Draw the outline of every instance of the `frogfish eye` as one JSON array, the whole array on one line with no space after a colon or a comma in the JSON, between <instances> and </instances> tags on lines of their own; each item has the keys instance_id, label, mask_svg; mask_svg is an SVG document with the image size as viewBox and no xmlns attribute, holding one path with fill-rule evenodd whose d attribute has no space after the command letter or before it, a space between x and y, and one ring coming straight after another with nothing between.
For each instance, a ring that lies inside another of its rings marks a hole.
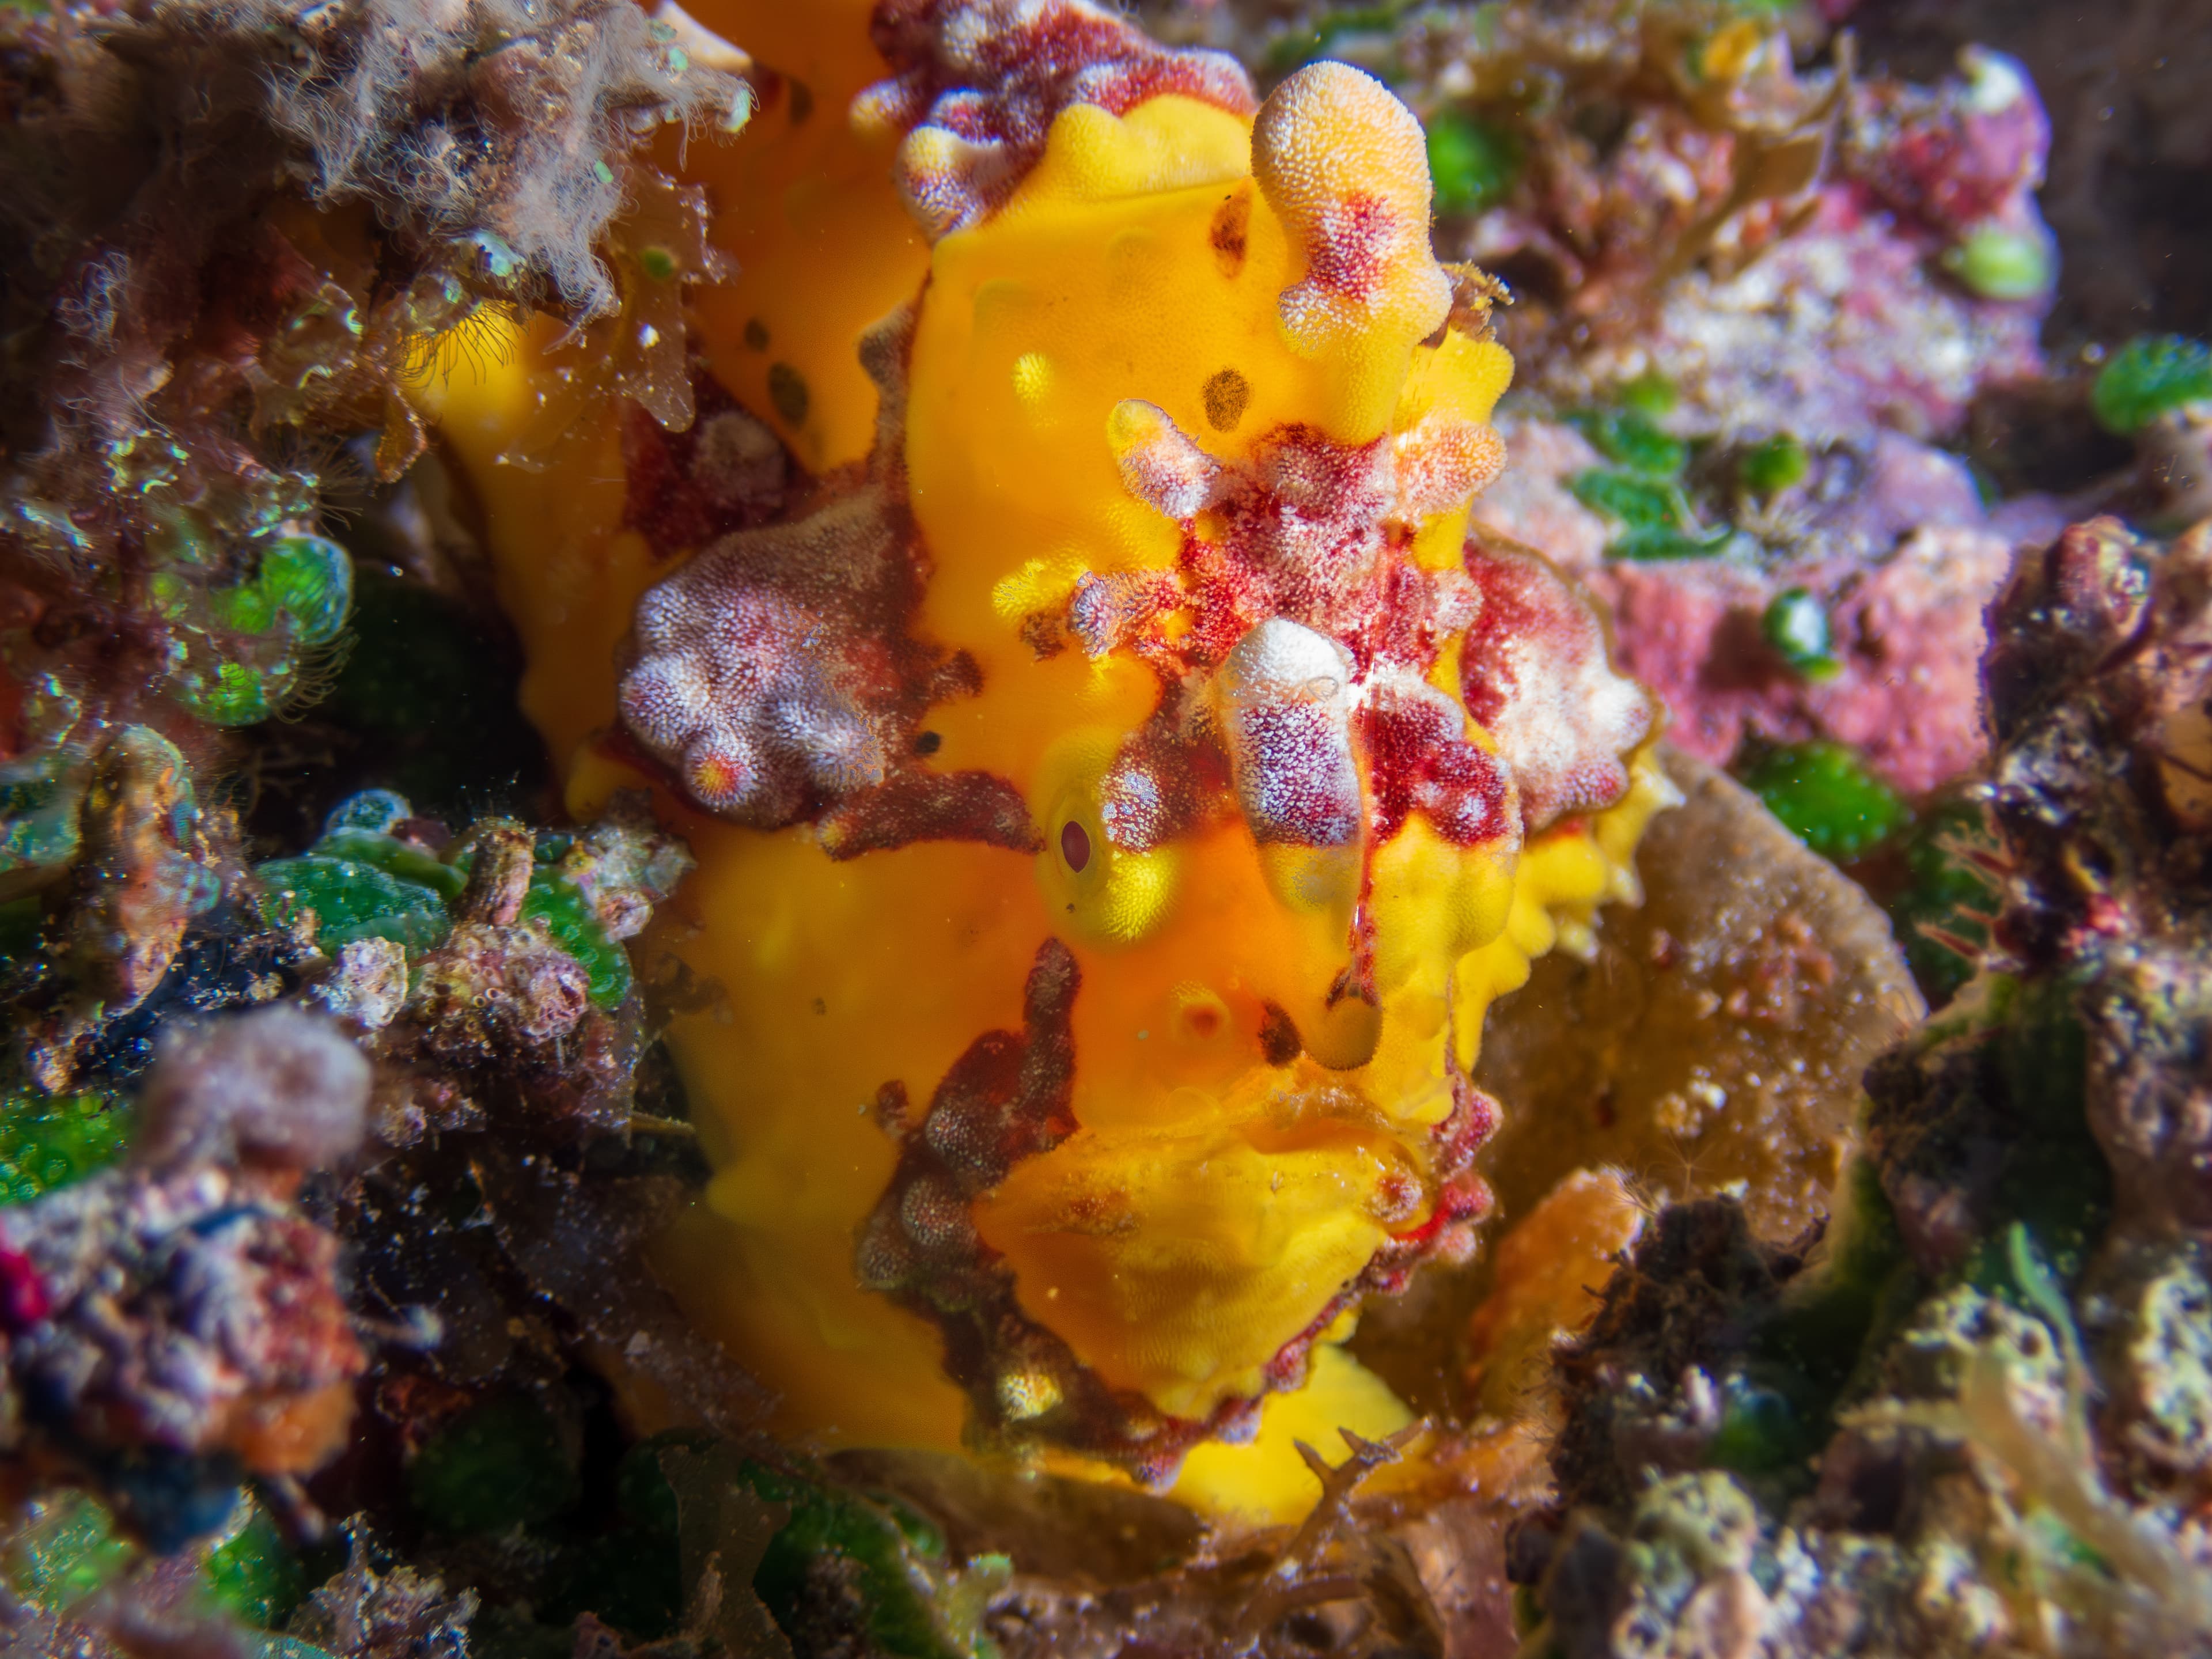
<instances>
[{"instance_id":1,"label":"frogfish eye","mask_svg":"<svg viewBox=\"0 0 2212 1659\"><path fill-rule=\"evenodd\" d=\"M1090 836L1081 823L1071 819L1063 825L1059 838L1061 857L1072 872L1081 873L1089 864L1092 854Z\"/></svg>"}]
</instances>

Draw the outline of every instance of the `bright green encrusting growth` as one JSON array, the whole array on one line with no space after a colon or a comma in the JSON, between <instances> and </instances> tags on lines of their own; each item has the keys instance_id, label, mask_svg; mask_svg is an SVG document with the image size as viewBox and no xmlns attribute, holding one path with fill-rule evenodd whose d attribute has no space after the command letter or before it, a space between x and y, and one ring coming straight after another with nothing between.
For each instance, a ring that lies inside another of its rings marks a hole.
<instances>
[{"instance_id":1,"label":"bright green encrusting growth","mask_svg":"<svg viewBox=\"0 0 2212 1659\"><path fill-rule=\"evenodd\" d=\"M141 1548L119 1531L108 1508L91 1493L77 1488L45 1493L16 1513L15 1528L0 1548L0 1590L54 1616L63 1615L122 1575L141 1559ZM265 1630L282 1623L303 1598L307 1587L301 1561L266 1510L257 1504L240 1508L239 1522L201 1554L193 1593L198 1599L251 1629ZM301 1643L293 1651L312 1655L323 1651Z\"/></svg>"},{"instance_id":2,"label":"bright green encrusting growth","mask_svg":"<svg viewBox=\"0 0 2212 1659\"><path fill-rule=\"evenodd\" d=\"M1672 380L1658 369L1651 368L1618 386L1613 395L1621 406L1655 419L1672 411L1679 400L1679 389Z\"/></svg>"},{"instance_id":3,"label":"bright green encrusting growth","mask_svg":"<svg viewBox=\"0 0 2212 1659\"><path fill-rule=\"evenodd\" d=\"M1942 264L1965 288L1981 299L2001 301L2024 301L2037 298L2050 290L2055 275L2051 249L2034 234L1994 226L1982 226L1972 230L1943 255Z\"/></svg>"},{"instance_id":4,"label":"bright green encrusting growth","mask_svg":"<svg viewBox=\"0 0 2212 1659\"><path fill-rule=\"evenodd\" d=\"M211 555L204 529L185 514L171 516L164 540L172 561L149 578L148 590L153 611L179 629L184 652L170 682L170 692L185 708L218 726L247 725L277 714L300 683L307 653L328 646L338 636L350 606L353 586L351 560L343 548L323 537L298 532L273 536L261 550L253 574L229 585L210 586L202 568Z\"/></svg>"},{"instance_id":5,"label":"bright green encrusting growth","mask_svg":"<svg viewBox=\"0 0 2212 1659\"><path fill-rule=\"evenodd\" d=\"M1496 204L1508 195L1521 175L1524 160L1519 141L1510 131L1463 112L1448 109L1433 115L1426 124L1426 145L1437 210L1440 213L1476 213Z\"/></svg>"},{"instance_id":6,"label":"bright green encrusting growth","mask_svg":"<svg viewBox=\"0 0 2212 1659\"><path fill-rule=\"evenodd\" d=\"M1842 672L1827 612L1819 598L1806 588L1789 588L1771 600L1762 616L1762 633L1766 641L1791 668L1808 681L1818 683L1834 678Z\"/></svg>"},{"instance_id":7,"label":"bright green encrusting growth","mask_svg":"<svg viewBox=\"0 0 2212 1659\"><path fill-rule=\"evenodd\" d=\"M1901 797L1868 770L1853 750L1835 742L1818 741L1777 747L1753 758L1741 774L1742 782L1758 794L1774 816L1817 854L1847 861L1872 849L1910 822L1910 809Z\"/></svg>"},{"instance_id":8,"label":"bright green encrusting growth","mask_svg":"<svg viewBox=\"0 0 2212 1659\"><path fill-rule=\"evenodd\" d=\"M426 1524L437 1532L457 1536L500 1534L549 1522L574 1505L580 1494L577 1468L550 1414L532 1401L513 1397L491 1399L470 1408L432 1434L417 1451L406 1474L410 1500Z\"/></svg>"},{"instance_id":9,"label":"bright green encrusting growth","mask_svg":"<svg viewBox=\"0 0 2212 1659\"><path fill-rule=\"evenodd\" d=\"M752 1589L799 1651L853 1650L901 1659L981 1659L994 1650L981 1626L989 1599L1005 1583L1010 1566L996 1555L958 1561L933 1522L894 1496L821 1482L794 1468L772 1468L697 1431L676 1430L641 1442L625 1454L615 1474L616 1527L589 1547L574 1593L599 1616L624 1631L650 1638L674 1630L685 1599L679 1562L719 1540L686 1533L684 1492L730 1488L755 1504L769 1536L752 1577Z\"/></svg>"},{"instance_id":10,"label":"bright green encrusting growth","mask_svg":"<svg viewBox=\"0 0 2212 1659\"><path fill-rule=\"evenodd\" d=\"M1011 1566L1002 1557L983 1557L956 1567L942 1534L924 1517L891 1498L875 1501L846 1490L803 1481L756 1463L746 1465L746 1480L757 1498L786 1506L790 1518L774 1537L755 1574L753 1588L787 1632L797 1629L815 1577L828 1567L837 1579L853 1585L864 1606L866 1633L877 1650L901 1659L969 1659L988 1645L981 1638L980 1620L991 1595L1004 1584Z\"/></svg>"},{"instance_id":11,"label":"bright green encrusting growth","mask_svg":"<svg viewBox=\"0 0 2212 1659\"><path fill-rule=\"evenodd\" d=\"M128 1143L131 1115L112 1097L101 1092L49 1096L27 1085L0 1099L0 1206L25 1203L77 1180L118 1160Z\"/></svg>"},{"instance_id":12,"label":"bright green encrusting growth","mask_svg":"<svg viewBox=\"0 0 2212 1659\"><path fill-rule=\"evenodd\" d=\"M1589 469L1575 477L1570 487L1581 502L1617 521L1621 529L1607 548L1609 556L1642 562L1704 556L1717 551L1729 538L1729 531L1694 529L1695 519L1679 481L1640 477L1626 471Z\"/></svg>"},{"instance_id":13,"label":"bright green encrusting growth","mask_svg":"<svg viewBox=\"0 0 2212 1659\"><path fill-rule=\"evenodd\" d=\"M94 1592L125 1569L136 1553L134 1547L118 1534L108 1510L89 1493L73 1489L53 1492L32 1502L0 1555L0 1583L10 1595L49 1611L59 1613Z\"/></svg>"},{"instance_id":14,"label":"bright green encrusting growth","mask_svg":"<svg viewBox=\"0 0 2212 1659\"><path fill-rule=\"evenodd\" d=\"M1743 489L1755 497L1770 497L1802 482L1810 471L1811 456L1803 442L1790 434L1778 434L1746 450L1738 461L1737 479Z\"/></svg>"},{"instance_id":15,"label":"bright green encrusting growth","mask_svg":"<svg viewBox=\"0 0 2212 1659\"><path fill-rule=\"evenodd\" d=\"M349 610L352 591L352 565L345 549L326 538L308 534L279 538L263 556L258 583L264 602L290 623L295 643L310 647L328 644L337 637Z\"/></svg>"},{"instance_id":16,"label":"bright green encrusting growth","mask_svg":"<svg viewBox=\"0 0 2212 1659\"><path fill-rule=\"evenodd\" d=\"M465 872L443 861L418 845L379 831L351 827L327 831L313 848L312 856L369 865L396 879L428 889L447 902L459 896L465 885Z\"/></svg>"},{"instance_id":17,"label":"bright green encrusting growth","mask_svg":"<svg viewBox=\"0 0 2212 1659\"><path fill-rule=\"evenodd\" d=\"M351 797L332 811L319 840L304 855L270 861L258 867L263 915L273 926L297 927L313 912L317 941L325 949L374 937L396 942L413 952L434 948L452 933L451 905L465 890L474 853L465 842L457 843L450 860L392 832L411 815L407 799L390 791L373 790ZM538 855L517 922L542 922L551 937L586 970L592 1000L608 1010L618 1006L631 990L634 976L626 950L603 927L586 895L556 867L574 838L541 837Z\"/></svg>"},{"instance_id":18,"label":"bright green encrusting growth","mask_svg":"<svg viewBox=\"0 0 2212 1659\"><path fill-rule=\"evenodd\" d=\"M282 1623L305 1595L307 1586L303 1565L266 1511L257 1505L247 1511L246 1520L226 1539L209 1549L201 1570L209 1598L245 1624L265 1630Z\"/></svg>"},{"instance_id":19,"label":"bright green encrusting growth","mask_svg":"<svg viewBox=\"0 0 2212 1659\"><path fill-rule=\"evenodd\" d=\"M627 950L602 929L584 895L561 874L541 865L535 871L520 912L520 921L543 921L550 934L587 972L592 1000L603 1008L617 1007L629 994L634 980Z\"/></svg>"},{"instance_id":20,"label":"bright green encrusting growth","mask_svg":"<svg viewBox=\"0 0 2212 1659\"><path fill-rule=\"evenodd\" d=\"M273 927L297 927L312 914L317 942L327 949L371 938L394 941L414 951L431 948L443 940L451 931L451 919L437 890L397 876L373 863L313 854L270 861L257 867L263 915Z\"/></svg>"},{"instance_id":21,"label":"bright green encrusting growth","mask_svg":"<svg viewBox=\"0 0 2212 1659\"><path fill-rule=\"evenodd\" d=\"M2212 350L2203 342L2180 336L2149 335L2136 337L2114 354L2100 372L2092 391L2091 407L2100 425L2118 435L2131 435L2162 416L2191 404L2212 401Z\"/></svg>"},{"instance_id":22,"label":"bright green encrusting growth","mask_svg":"<svg viewBox=\"0 0 2212 1659\"><path fill-rule=\"evenodd\" d=\"M1662 431L1654 418L1672 394L1662 381L1644 389L1644 396L1613 408L1582 410L1567 417L1612 466L1583 470L1569 482L1571 491L1583 504L1615 521L1620 529L1607 547L1608 556L1644 562L1704 556L1719 551L1733 533L1727 526L1702 527L1686 493L1681 477L1691 456L1689 444Z\"/></svg>"},{"instance_id":23,"label":"bright green encrusting growth","mask_svg":"<svg viewBox=\"0 0 2212 1659\"><path fill-rule=\"evenodd\" d=\"M1690 450L1686 441L1666 434L1644 409L1628 405L1617 409L1579 411L1569 420L1607 459L1632 471L1653 477L1678 477L1687 463Z\"/></svg>"}]
</instances>

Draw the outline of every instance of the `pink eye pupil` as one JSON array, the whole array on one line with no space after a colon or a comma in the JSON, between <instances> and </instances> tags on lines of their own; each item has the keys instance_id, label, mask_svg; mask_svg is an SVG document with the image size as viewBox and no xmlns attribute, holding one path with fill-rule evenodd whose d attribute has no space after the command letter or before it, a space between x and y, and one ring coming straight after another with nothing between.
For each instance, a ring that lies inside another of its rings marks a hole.
<instances>
[{"instance_id":1,"label":"pink eye pupil","mask_svg":"<svg viewBox=\"0 0 2212 1659\"><path fill-rule=\"evenodd\" d=\"M1087 866L1091 856L1091 837L1080 823L1071 821L1064 824L1060 836L1060 847L1064 861L1073 872L1080 872Z\"/></svg>"}]
</instances>

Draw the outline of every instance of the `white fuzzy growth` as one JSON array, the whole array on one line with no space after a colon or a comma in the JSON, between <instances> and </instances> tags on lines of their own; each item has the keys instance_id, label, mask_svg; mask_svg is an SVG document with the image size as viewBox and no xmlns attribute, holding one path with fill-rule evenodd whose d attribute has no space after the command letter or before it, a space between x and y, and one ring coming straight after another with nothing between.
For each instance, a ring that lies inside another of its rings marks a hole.
<instances>
[{"instance_id":1,"label":"white fuzzy growth","mask_svg":"<svg viewBox=\"0 0 2212 1659\"><path fill-rule=\"evenodd\" d=\"M326 204L366 201L388 225L436 238L494 237L550 295L586 318L611 313L619 299L594 250L624 202L621 166L639 132L672 120L726 127L750 99L741 82L688 58L628 0L356 0L307 12L279 0L246 0L207 11L229 30L296 43L297 52L270 76L271 124L307 149L314 195Z\"/></svg>"},{"instance_id":2,"label":"white fuzzy growth","mask_svg":"<svg viewBox=\"0 0 2212 1659\"><path fill-rule=\"evenodd\" d=\"M138 1162L158 1168L248 1155L301 1170L325 1167L349 1155L362 1141L371 1075L368 1062L331 1021L288 1004L279 1003L173 1034L164 1042L142 1097L143 1126L133 1155Z\"/></svg>"},{"instance_id":3,"label":"white fuzzy growth","mask_svg":"<svg viewBox=\"0 0 2212 1659\"><path fill-rule=\"evenodd\" d=\"M1232 706L1280 704L1293 701L1314 703L1328 708L1336 720L1348 720L1351 705L1349 685L1353 665L1348 653L1333 639L1287 618L1275 617L1255 626L1240 640L1221 667L1218 683L1222 696Z\"/></svg>"}]
</instances>

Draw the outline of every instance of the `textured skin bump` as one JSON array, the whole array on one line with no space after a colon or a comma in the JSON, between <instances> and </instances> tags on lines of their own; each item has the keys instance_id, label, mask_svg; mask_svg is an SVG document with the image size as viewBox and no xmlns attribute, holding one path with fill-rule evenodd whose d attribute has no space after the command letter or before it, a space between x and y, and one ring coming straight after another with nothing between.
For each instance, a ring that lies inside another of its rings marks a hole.
<instances>
[{"instance_id":1,"label":"textured skin bump","mask_svg":"<svg viewBox=\"0 0 2212 1659\"><path fill-rule=\"evenodd\" d=\"M646 595L636 613L636 636L641 656L621 684L622 716L641 745L675 769L696 799L717 814L755 827L773 828L795 821L816 804L837 801L884 780L887 721L871 714L854 635L860 624L855 602L872 596L896 549L872 502L849 502L799 525L737 534ZM819 600L811 606L793 597L803 572Z\"/></svg>"},{"instance_id":2,"label":"textured skin bump","mask_svg":"<svg viewBox=\"0 0 2212 1659\"><path fill-rule=\"evenodd\" d=\"M1286 340L1301 355L1316 357L1334 349L1410 346L1440 329L1451 308L1451 285L1432 255L1429 235L1431 191L1423 130L1410 112L1375 77L1341 63L1323 62L1304 68L1278 88L1260 112L1253 133L1253 171L1261 191L1304 253L1305 272L1279 296L1279 317Z\"/></svg>"},{"instance_id":3,"label":"textured skin bump","mask_svg":"<svg viewBox=\"0 0 2212 1659\"><path fill-rule=\"evenodd\" d=\"M1649 693L1612 668L1603 623L1583 597L1539 554L1486 538L1469 544L1465 565L1481 599L1462 656L1462 693L1469 713L1492 732L1518 781L1524 823L1534 833L1565 816L1612 805L1628 791L1629 778L1624 757L1651 732L1656 715Z\"/></svg>"},{"instance_id":4,"label":"textured skin bump","mask_svg":"<svg viewBox=\"0 0 2212 1659\"><path fill-rule=\"evenodd\" d=\"M1328 637L1280 616L1254 627L1231 650L1216 679L1218 712L1242 811L1256 842L1333 848L1353 842L1359 834L1363 804L1351 730L1351 654Z\"/></svg>"}]
</instances>

